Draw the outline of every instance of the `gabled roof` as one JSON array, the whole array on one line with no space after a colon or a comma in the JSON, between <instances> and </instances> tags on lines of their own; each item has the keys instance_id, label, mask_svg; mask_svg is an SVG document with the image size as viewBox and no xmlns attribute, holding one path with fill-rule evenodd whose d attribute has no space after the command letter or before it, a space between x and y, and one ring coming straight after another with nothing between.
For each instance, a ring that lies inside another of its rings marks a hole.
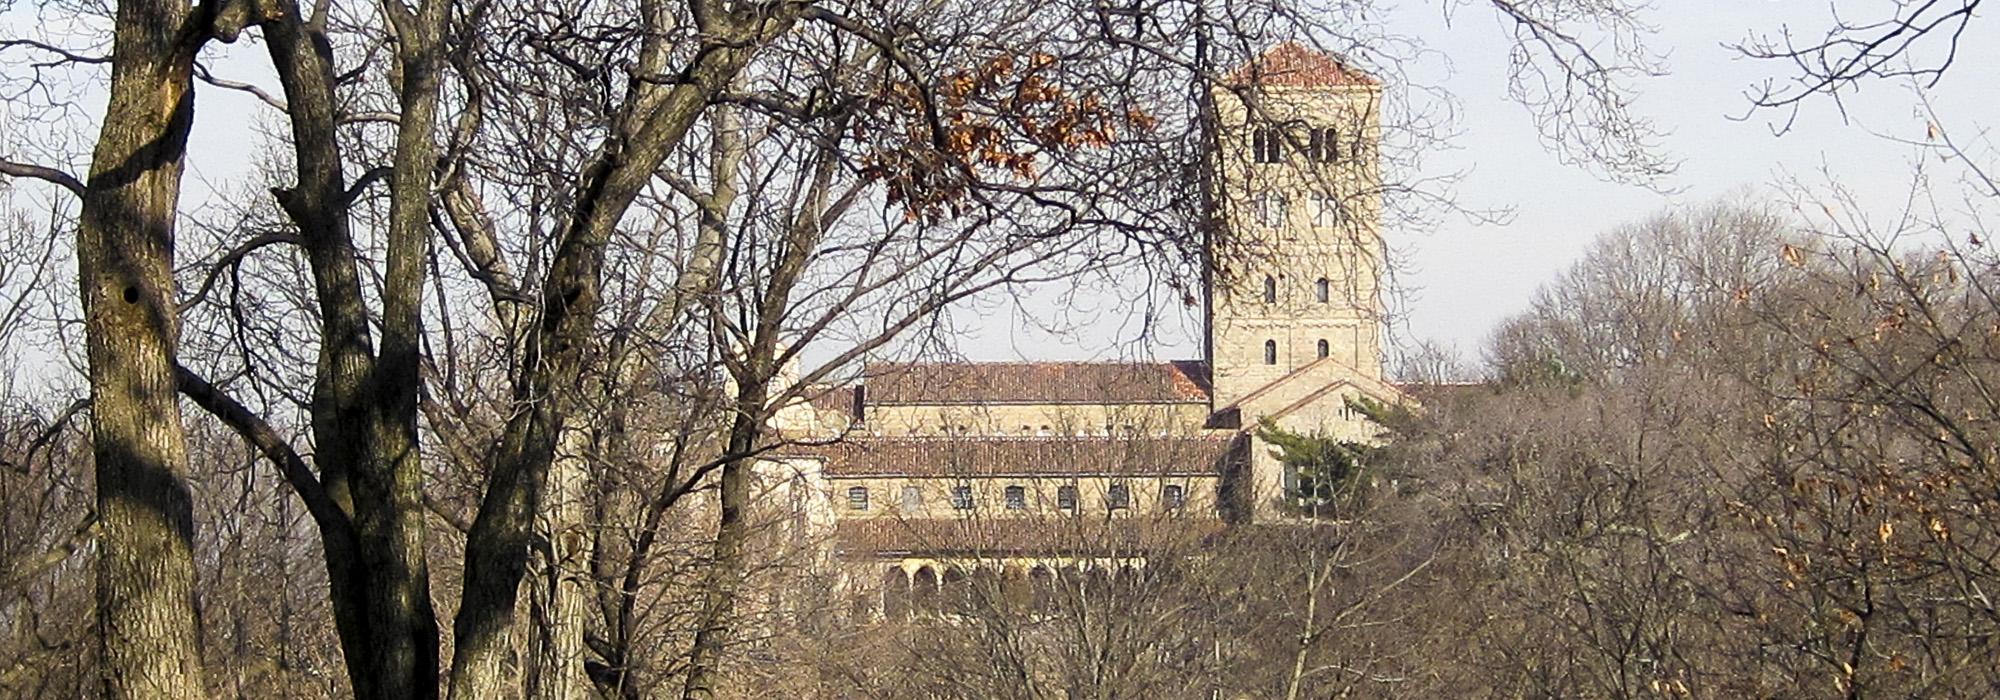
<instances>
[{"instance_id":1,"label":"gabled roof","mask_svg":"<svg viewBox=\"0 0 2000 700\"><path fill-rule=\"evenodd\" d=\"M1346 64L1343 60L1295 41L1288 41L1272 47L1231 74L1232 82L1244 85L1315 88L1379 85L1379 81L1363 72Z\"/></svg>"},{"instance_id":2,"label":"gabled roof","mask_svg":"<svg viewBox=\"0 0 2000 700\"><path fill-rule=\"evenodd\" d=\"M1138 437L1074 436L1039 438L968 436L936 437L851 438L834 444L786 448L785 453L824 458L824 474L833 478L874 476L952 477L1107 475L1143 477L1174 476L1216 476L1222 472L1233 452L1235 434L1191 436L1150 436Z\"/></svg>"},{"instance_id":3,"label":"gabled roof","mask_svg":"<svg viewBox=\"0 0 2000 700\"><path fill-rule=\"evenodd\" d=\"M1357 372L1350 372L1348 376L1329 385L1316 389L1307 399L1316 398L1339 386L1351 386L1377 400L1406 401L1411 399L1410 395L1394 385L1368 377ZM1217 413L1239 408L1263 397L1274 390L1326 365L1339 365L1338 361L1330 357L1323 357L1306 364L1268 383L1218 410ZM1297 409L1301 404L1296 402L1281 409L1286 412Z\"/></svg>"},{"instance_id":4,"label":"gabled roof","mask_svg":"<svg viewBox=\"0 0 2000 700\"><path fill-rule=\"evenodd\" d=\"M1208 401L1209 389L1207 368L1199 361L1165 362L1051 362L929 363L867 366L864 402L869 405L1066 404L1202 403Z\"/></svg>"}]
</instances>

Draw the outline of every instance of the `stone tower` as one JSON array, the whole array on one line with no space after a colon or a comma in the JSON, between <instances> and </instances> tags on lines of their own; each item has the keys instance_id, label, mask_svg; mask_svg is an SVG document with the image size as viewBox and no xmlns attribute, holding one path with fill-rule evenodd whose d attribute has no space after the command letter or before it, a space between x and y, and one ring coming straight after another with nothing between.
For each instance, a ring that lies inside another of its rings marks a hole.
<instances>
[{"instance_id":1,"label":"stone tower","mask_svg":"<svg viewBox=\"0 0 2000 700\"><path fill-rule=\"evenodd\" d=\"M1369 381L1381 382L1381 302L1377 280L1382 267L1380 169L1378 162L1380 83L1325 54L1296 43L1284 43L1234 73L1235 89L1219 88L1214 92L1219 150L1213 162L1217 177L1214 191L1223 224L1210 241L1206 348L1212 373L1214 410L1236 408L1245 427L1272 408L1254 406L1244 400L1324 358Z\"/></svg>"}]
</instances>

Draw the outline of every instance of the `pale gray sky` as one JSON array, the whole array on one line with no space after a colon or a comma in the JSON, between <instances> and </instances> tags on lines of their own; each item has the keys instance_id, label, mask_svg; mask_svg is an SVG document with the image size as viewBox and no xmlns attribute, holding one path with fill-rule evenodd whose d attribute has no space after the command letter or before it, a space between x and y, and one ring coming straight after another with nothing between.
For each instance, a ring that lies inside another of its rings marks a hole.
<instances>
[{"instance_id":1,"label":"pale gray sky","mask_svg":"<svg viewBox=\"0 0 2000 700\"><path fill-rule=\"evenodd\" d=\"M1781 75L1784 66L1745 59L1726 47L1756 32L1775 34L1788 26L1803 38L1823 33L1830 11L1828 3L1814 0L1672 0L1647 14L1658 32L1648 38L1652 50L1664 54L1668 75L1638 81L1638 109L1668 135L1660 145L1681 167L1655 189L1608 182L1583 169L1563 164L1539 142L1527 111L1506 99L1507 43L1499 21L1475 2L1446 24L1436 3L1414 3L1391 20L1399 30L1422 38L1437 56L1407 66L1414 81L1442 86L1461 102L1460 134L1452 151L1428 155L1431 172L1470 171L1456 191L1467 208L1510 208L1514 215L1505 225L1478 225L1453 217L1432 232L1386 231L1391 245L1406 263L1398 278L1405 291L1397 337L1439 340L1475 360L1483 341L1500 320L1525 308L1536 288L1573 263L1596 234L1678 204L1698 204L1730 195L1781 196L1783 180L1825 183L1827 174L1860 193L1874 215L1891 216L1906 196L1918 150L1885 137L1922 140L1926 129L1917 93L1904 83L1873 83L1846 97L1847 117L1830 99L1812 99L1801 108L1788 134L1775 133L1788 115L1771 111L1751 112L1747 90L1763 78ZM1015 324L986 323L963 347L972 359L1160 357L1198 357L1199 346L1184 328L1144 349L1111 345L1112 333L1130 334L1131 321L1097 320L1082 312L1068 315L1079 331L1054 336ZM1933 99L1956 138L1971 138L2000 103L2000 23L1984 17L1965 35L1955 69L1932 92ZM1837 2L1845 13L1882 13L1889 2ZM1956 172L1944 163L1934 176Z\"/></svg>"},{"instance_id":2,"label":"pale gray sky","mask_svg":"<svg viewBox=\"0 0 2000 700\"><path fill-rule=\"evenodd\" d=\"M1595 234L1679 203L1699 203L1734 193L1777 195L1776 183L1790 176L1822 182L1821 169L1864 195L1872 211L1892 212L1906 192L1916 150L1883 137L1922 139L1926 128L1915 91L1903 84L1873 83L1848 96L1846 117L1827 99L1810 100L1786 135L1773 133L1786 114L1750 111L1746 90L1762 78L1782 75L1784 66L1742 59L1723 45L1790 27L1803 36L1815 36L1826 27L1831 6L1820 0L1675 0L1648 12L1650 49L1663 54L1669 75L1637 81L1637 109L1667 134L1660 147L1681 166L1656 189L1608 182L1583 169L1563 164L1538 142L1528 113L1505 98L1508 45L1500 21L1475 1L1447 22L1437 2L1409 2L1386 18L1392 31L1421 38L1430 51L1406 68L1413 82L1442 88L1456 98L1461 116L1452 150L1427 154L1427 173L1469 172L1457 188L1459 202L1469 208L1506 208L1514 213L1505 225L1477 225L1454 216L1433 231L1388 230L1387 237L1402 261L1399 338L1438 340L1473 358L1496 322L1525 307L1536 288L1574 261ZM1192 319L1155 319L1159 335L1142 345L1114 341L1132 337L1142 321L1111 295L1058 299L1053 290L1022 308L1000 302L957 312L961 354L979 360L1198 356ZM258 136L252 116L265 110L251 97L202 86L191 158L190 202L228 195ZM1976 22L1962 43L1957 67L1932 94L1954 135L1968 139L2000 102L2000 83L1992 66L2000 65L2000 24ZM225 49L234 59L215 64L229 77L266 84L260 47L238 46ZM60 35L62 21L17 8L3 17L8 25L32 23ZM1881 13L1888 4L1879 0L1840 0L1834 4L1852 13ZM78 103L101 110L101 95L87 95Z\"/></svg>"}]
</instances>

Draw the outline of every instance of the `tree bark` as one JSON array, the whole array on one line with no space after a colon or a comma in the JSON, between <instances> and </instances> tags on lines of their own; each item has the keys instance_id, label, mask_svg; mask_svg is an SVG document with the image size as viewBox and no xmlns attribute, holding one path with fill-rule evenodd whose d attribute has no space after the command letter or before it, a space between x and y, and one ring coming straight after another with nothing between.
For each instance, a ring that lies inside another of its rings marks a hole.
<instances>
[{"instance_id":1,"label":"tree bark","mask_svg":"<svg viewBox=\"0 0 2000 700\"><path fill-rule=\"evenodd\" d=\"M399 115L385 244L380 350L360 400L366 401L365 450L354 465L352 488L355 528L367 581L366 602L372 636L371 663L381 698L433 698L438 696L439 634L429 589L422 469L417 428L420 405L422 334L421 305L429 243L433 171L439 150L435 138L443 57L442 45L449 4L444 0L422 0L414 9L398 0L383 3L397 42Z\"/></svg>"},{"instance_id":2,"label":"tree bark","mask_svg":"<svg viewBox=\"0 0 2000 700\"><path fill-rule=\"evenodd\" d=\"M592 435L581 427L566 428L549 477L547 506L541 510L538 528L546 541L543 559L542 594L543 625L535 651L535 672L529 676L528 696L540 700L570 700L585 697L591 686L584 670L585 615L587 610L588 542L590 526L584 522L592 472L588 459Z\"/></svg>"},{"instance_id":3,"label":"tree bark","mask_svg":"<svg viewBox=\"0 0 2000 700\"><path fill-rule=\"evenodd\" d=\"M438 51L443 19L441 2L428 3L414 15L401 6L388 10L397 31L404 80L397 88L403 103L391 191L390 262L385 279L382 357L376 357L348 213L354 195L345 181L338 137L336 77L322 15L306 16L295 2L281 0L264 23L269 51L287 99L298 182L292 189L273 190L283 208L299 229L315 284L321 336L311 410L319 479L352 526L333 533L321 522L323 551L329 575L329 593L353 692L359 698L436 697L438 629L429 597L415 423L418 307L427 237L427 215L438 83Z\"/></svg>"},{"instance_id":4,"label":"tree bark","mask_svg":"<svg viewBox=\"0 0 2000 700\"><path fill-rule=\"evenodd\" d=\"M750 534L746 518L750 497L751 457L739 457L728 460L720 471L719 526L712 556L706 571L701 615L698 621L683 692L683 700L713 700L721 655L733 630L736 597L744 575L746 555L744 548ZM727 449L731 455L748 455L761 431L766 390L762 385L746 382L739 386L738 408Z\"/></svg>"},{"instance_id":5,"label":"tree bark","mask_svg":"<svg viewBox=\"0 0 2000 700\"><path fill-rule=\"evenodd\" d=\"M456 645L451 681L451 698L469 700L490 695L505 676L504 660L531 536L557 440L574 408L600 307L604 248L630 205L717 94L749 60L755 50L790 26L791 18L717 16L713 7L697 10L714 34L678 83L662 88L639 76L618 127L585 169L577 186L578 198L542 289L542 317L523 358L523 376L514 393L517 410L505 429L499 455L467 542L463 598L454 625ZM658 38L642 52L641 71L657 70L670 52ZM717 3L695 0L699 8Z\"/></svg>"},{"instance_id":6,"label":"tree bark","mask_svg":"<svg viewBox=\"0 0 2000 700\"><path fill-rule=\"evenodd\" d=\"M808 264L822 234L836 158L820 157L802 199L804 203L784 231L783 254L772 264L767 285L756 298L755 323L739 361L725 362L735 379L737 392L720 480L717 538L705 578L702 608L690 654L689 668L683 689L683 700L712 700L723 650L735 629L736 600L748 567L746 547L751 534L747 514L751 498L750 482L759 444L764 438L773 378L778 375L780 338L784 330L792 294ZM829 130L836 135L843 128L838 122Z\"/></svg>"},{"instance_id":7,"label":"tree bark","mask_svg":"<svg viewBox=\"0 0 2000 700\"><path fill-rule=\"evenodd\" d=\"M206 28L197 28L187 2L126 0L117 6L109 100L84 193L77 251L93 410L91 420L99 518L103 522L97 570L101 689L106 698L183 698L204 696L193 602L193 521L185 435L176 399L177 294L173 276L174 234L186 142L193 116L192 59Z\"/></svg>"}]
</instances>

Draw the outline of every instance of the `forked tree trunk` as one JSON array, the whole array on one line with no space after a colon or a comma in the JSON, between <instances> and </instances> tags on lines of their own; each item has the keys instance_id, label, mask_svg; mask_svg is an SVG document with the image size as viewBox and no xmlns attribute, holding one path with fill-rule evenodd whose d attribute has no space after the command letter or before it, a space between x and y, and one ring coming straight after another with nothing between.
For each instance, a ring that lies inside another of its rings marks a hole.
<instances>
[{"instance_id":1,"label":"forked tree trunk","mask_svg":"<svg viewBox=\"0 0 2000 700\"><path fill-rule=\"evenodd\" d=\"M273 189L281 206L298 229L314 281L319 314L320 339L311 409L316 464L321 484L349 521L336 523L318 521L334 619L346 662L351 691L359 700L372 700L384 678L368 661L375 642L367 610L367 581L350 521L354 512L351 472L370 441L359 439L367 410L366 385L374 366L373 344L345 202L346 184L337 132L335 76L323 31L309 24L296 2L279 0L277 16L263 23L267 47L286 97L297 181L290 189Z\"/></svg>"},{"instance_id":2,"label":"forked tree trunk","mask_svg":"<svg viewBox=\"0 0 2000 700\"><path fill-rule=\"evenodd\" d=\"M77 250L92 399L92 433L101 534L97 585L102 692L106 698L186 698L203 696L193 595L193 524L185 434L178 409L175 358L178 329L176 290L173 277L174 229L186 141L193 114L191 83L192 55L198 43L186 1L127 1L117 5L109 100L84 194Z\"/></svg>"},{"instance_id":3,"label":"forked tree trunk","mask_svg":"<svg viewBox=\"0 0 2000 700\"><path fill-rule=\"evenodd\" d=\"M685 72L686 80L629 105L616 134L606 141L582 174L576 190L585 196L576 204L542 286L542 316L523 356L523 377L514 392L519 409L506 425L495 466L466 543L464 593L454 627L456 646L451 675L451 697L460 700L489 697L507 675L505 664L533 527L533 516L540 508L558 439L578 411L577 388L599 345L592 342L601 305L605 248L626 212L674 147L680 144L716 94L735 77L756 50L789 27L791 19L763 19L746 26L716 27L718 34ZM641 52L661 61L668 54L658 47Z\"/></svg>"},{"instance_id":4,"label":"forked tree trunk","mask_svg":"<svg viewBox=\"0 0 2000 700\"><path fill-rule=\"evenodd\" d=\"M313 275L320 319L321 340L311 409L319 480L345 517L319 522L332 604L353 694L360 699L436 696L439 635L429 596L416 424L421 293L428 238L428 216L444 3L437 0L421 4L416 13L400 2L385 8L398 38L400 119L397 130L386 270L383 279L380 357L376 355L349 222L350 186L342 173L335 74L322 16L309 15L292 0L277 0L263 22L270 54L287 98L298 184L273 192L299 230Z\"/></svg>"}]
</instances>

